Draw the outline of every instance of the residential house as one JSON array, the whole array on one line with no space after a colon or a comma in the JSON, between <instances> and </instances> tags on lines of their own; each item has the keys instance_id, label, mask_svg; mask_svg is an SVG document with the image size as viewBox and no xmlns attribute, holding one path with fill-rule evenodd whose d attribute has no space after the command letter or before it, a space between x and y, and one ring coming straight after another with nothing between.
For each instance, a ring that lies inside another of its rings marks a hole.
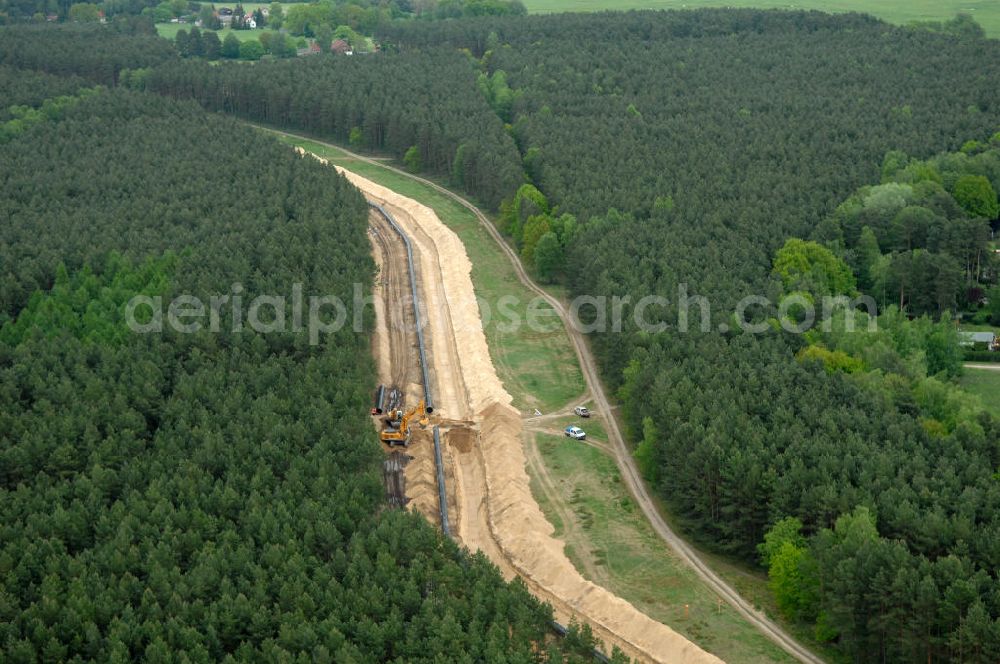
<instances>
[{"instance_id":1,"label":"residential house","mask_svg":"<svg viewBox=\"0 0 1000 664\"><path fill-rule=\"evenodd\" d=\"M353 52L348 42L342 39L335 39L330 46L330 52L341 55L352 55Z\"/></svg>"},{"instance_id":2,"label":"residential house","mask_svg":"<svg viewBox=\"0 0 1000 664\"><path fill-rule=\"evenodd\" d=\"M1000 350L1000 340L994 332L960 332L960 345L967 347L984 348L987 350L994 351Z\"/></svg>"}]
</instances>

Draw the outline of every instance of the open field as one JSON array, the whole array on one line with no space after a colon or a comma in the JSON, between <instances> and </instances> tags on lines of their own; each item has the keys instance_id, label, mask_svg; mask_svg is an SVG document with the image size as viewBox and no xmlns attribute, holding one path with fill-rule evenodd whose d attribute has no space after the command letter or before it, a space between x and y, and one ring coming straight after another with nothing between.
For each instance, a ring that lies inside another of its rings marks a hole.
<instances>
[{"instance_id":1,"label":"open field","mask_svg":"<svg viewBox=\"0 0 1000 664\"><path fill-rule=\"evenodd\" d=\"M987 324L978 324L962 323L959 328L959 332L992 332L1000 334L1000 330L995 326Z\"/></svg>"},{"instance_id":2,"label":"open field","mask_svg":"<svg viewBox=\"0 0 1000 664\"><path fill-rule=\"evenodd\" d=\"M602 450L558 436L534 434L529 446L536 447L542 467L533 462L531 450L528 455L536 498L557 531L555 535L565 541L567 554L584 575L630 601L648 615L667 624L726 661L733 664L795 661L705 588L693 570L666 548L629 495L613 459Z\"/></svg>"},{"instance_id":3,"label":"open field","mask_svg":"<svg viewBox=\"0 0 1000 664\"><path fill-rule=\"evenodd\" d=\"M256 10L263 7L269 7L271 3L252 3L254 2L247 3L225 2L212 3L217 8L227 7L233 9L239 4L241 4L247 13L251 13ZM287 10L287 5L292 3L281 3L283 7Z\"/></svg>"},{"instance_id":4,"label":"open field","mask_svg":"<svg viewBox=\"0 0 1000 664\"><path fill-rule=\"evenodd\" d=\"M1000 417L1000 370L976 369L967 367L961 381L962 387L969 392L978 395L982 401L984 406L995 415Z\"/></svg>"},{"instance_id":5,"label":"open field","mask_svg":"<svg viewBox=\"0 0 1000 664\"><path fill-rule=\"evenodd\" d=\"M229 34L233 34L241 41L246 41L254 39L259 39L262 34L266 32L274 33L275 31L266 28L259 30L235 30L227 29L216 31L220 41L224 40ZM167 23L160 23L156 25L157 32L160 36L170 40L173 40L178 32L183 29L189 31L195 26L191 24Z\"/></svg>"},{"instance_id":6,"label":"open field","mask_svg":"<svg viewBox=\"0 0 1000 664\"><path fill-rule=\"evenodd\" d=\"M556 410L584 393L585 387L572 347L555 318L548 319L551 332L532 331L525 324L512 331L507 330L502 317L486 322L485 328L491 354L501 379L514 399L514 405L522 411L536 409L545 412ZM521 285L505 257L496 250L492 240L473 214L449 198L420 183L387 170L350 157L332 147L304 139L280 136L284 142L301 147L408 197L414 198L434 209L442 220L459 235L473 264L472 275L477 297L494 309L501 296L512 295L522 303L530 302L534 297ZM544 303L538 309L551 310Z\"/></svg>"},{"instance_id":7,"label":"open field","mask_svg":"<svg viewBox=\"0 0 1000 664\"><path fill-rule=\"evenodd\" d=\"M530 13L642 9L689 9L711 7L745 7L806 10L819 10L834 13L855 11L871 14L893 23L904 24L915 21L951 19L958 12L970 13L992 38L1000 37L1000 3L995 0L797 0L793 2L778 0L523 0Z\"/></svg>"}]
</instances>

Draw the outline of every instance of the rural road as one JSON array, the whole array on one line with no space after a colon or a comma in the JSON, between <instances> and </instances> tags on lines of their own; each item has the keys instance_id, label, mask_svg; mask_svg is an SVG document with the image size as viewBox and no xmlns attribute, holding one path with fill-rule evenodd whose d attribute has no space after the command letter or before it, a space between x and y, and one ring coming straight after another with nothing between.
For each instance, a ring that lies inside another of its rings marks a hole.
<instances>
[{"instance_id":1,"label":"rural road","mask_svg":"<svg viewBox=\"0 0 1000 664\"><path fill-rule=\"evenodd\" d=\"M984 370L1000 371L1000 364L993 364L971 363L964 364L964 368Z\"/></svg>"},{"instance_id":2,"label":"rural road","mask_svg":"<svg viewBox=\"0 0 1000 664\"><path fill-rule=\"evenodd\" d=\"M388 170L426 185L455 201L472 212L511 262L519 279L525 287L544 299L558 314L572 342L588 387L593 395L596 406L607 422L607 433L616 462L631 493L658 535L678 556L694 569L700 578L741 615L783 649L798 660L810 664L822 664L823 660L800 644L783 629L762 612L757 610L731 586L705 563L694 549L670 528L661 515L641 478L604 391L596 364L582 332L572 325L565 305L536 284L527 273L515 251L503 238L492 222L473 204L457 194L434 182L384 163L347 150L339 146L292 133L255 125L272 133L308 140L340 150L347 156Z\"/></svg>"}]
</instances>

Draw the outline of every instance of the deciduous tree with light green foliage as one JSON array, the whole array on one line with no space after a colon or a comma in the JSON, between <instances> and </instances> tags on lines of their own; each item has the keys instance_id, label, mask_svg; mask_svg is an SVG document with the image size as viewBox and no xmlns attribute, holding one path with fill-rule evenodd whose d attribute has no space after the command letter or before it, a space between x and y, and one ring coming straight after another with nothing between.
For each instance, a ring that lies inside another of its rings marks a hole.
<instances>
[{"instance_id":1,"label":"deciduous tree with light green foliage","mask_svg":"<svg viewBox=\"0 0 1000 664\"><path fill-rule=\"evenodd\" d=\"M73 106L83 99L102 92L105 88L99 87L81 89L76 96L65 95L44 100L39 108L35 108L21 105L13 106L5 111L12 118L5 122L0 122L0 143L3 143L20 135L35 125L48 121L55 120L63 116L67 109Z\"/></svg>"},{"instance_id":2,"label":"deciduous tree with light green foliage","mask_svg":"<svg viewBox=\"0 0 1000 664\"><path fill-rule=\"evenodd\" d=\"M72 275L68 274L65 265L61 264L57 267L55 283L50 291L36 291L25 307L14 321L0 328L0 342L16 346L35 334L46 337L69 335L87 343L120 344L133 334L126 325L126 305L136 295L152 296L163 295L168 288L172 274L179 263L176 254L170 251L158 258L149 258L137 266L116 252L110 252L97 274L88 266ZM137 312L137 321L143 313Z\"/></svg>"},{"instance_id":3,"label":"deciduous tree with light green foliage","mask_svg":"<svg viewBox=\"0 0 1000 664\"><path fill-rule=\"evenodd\" d=\"M284 20L284 13L283 6L278 2L273 2L270 6L268 17L268 22L271 28L277 30L281 28Z\"/></svg>"},{"instance_id":4,"label":"deciduous tree with light green foliage","mask_svg":"<svg viewBox=\"0 0 1000 664\"><path fill-rule=\"evenodd\" d=\"M412 145L406 152L403 159L404 163L408 170L415 173L421 171L421 158L419 149L416 145Z\"/></svg>"},{"instance_id":5,"label":"deciduous tree with light green foliage","mask_svg":"<svg viewBox=\"0 0 1000 664\"><path fill-rule=\"evenodd\" d=\"M839 350L832 351L819 344L814 344L802 349L796 356L800 362L817 361L822 363L827 373L841 372L846 373L855 373L864 370L863 361Z\"/></svg>"},{"instance_id":6,"label":"deciduous tree with light green foliage","mask_svg":"<svg viewBox=\"0 0 1000 664\"><path fill-rule=\"evenodd\" d=\"M847 264L833 254L830 250L816 242L790 238L776 254L773 263L773 271L781 280L786 292L805 291L815 296L853 294L856 289L855 278Z\"/></svg>"},{"instance_id":7,"label":"deciduous tree with light green foliage","mask_svg":"<svg viewBox=\"0 0 1000 664\"><path fill-rule=\"evenodd\" d=\"M508 86L506 73L502 70L497 70L491 75L480 73L478 80L478 84L482 93L496 113L506 122L510 122L513 103L516 97L515 92Z\"/></svg>"},{"instance_id":8,"label":"deciduous tree with light green foliage","mask_svg":"<svg viewBox=\"0 0 1000 664\"><path fill-rule=\"evenodd\" d=\"M564 251L555 232L548 232L540 238L535 248L534 257L536 270L542 280L549 283L553 282L558 274L563 270Z\"/></svg>"},{"instance_id":9,"label":"deciduous tree with light green foliage","mask_svg":"<svg viewBox=\"0 0 1000 664\"><path fill-rule=\"evenodd\" d=\"M360 148L364 146L364 135L362 130L359 126L355 126L350 129L349 136L349 143L352 148Z\"/></svg>"},{"instance_id":10,"label":"deciduous tree with light green foliage","mask_svg":"<svg viewBox=\"0 0 1000 664\"><path fill-rule=\"evenodd\" d=\"M259 40L248 40L241 43L239 49L239 55L240 59L250 61L259 60L265 53L265 49Z\"/></svg>"},{"instance_id":11,"label":"deciduous tree with light green foliage","mask_svg":"<svg viewBox=\"0 0 1000 664\"><path fill-rule=\"evenodd\" d=\"M988 178L980 175L962 175L955 184L953 195L956 201L972 216L993 220L1000 216L1000 207L998 203L997 194Z\"/></svg>"},{"instance_id":12,"label":"deciduous tree with light green foliage","mask_svg":"<svg viewBox=\"0 0 1000 664\"><path fill-rule=\"evenodd\" d=\"M816 564L809 551L805 537L801 533L803 523L795 517L787 517L777 522L766 534L764 542L757 548L768 571L769 583L780 610L787 616L795 620L814 621L818 609L819 593L819 581Z\"/></svg>"},{"instance_id":13,"label":"deciduous tree with light green foliage","mask_svg":"<svg viewBox=\"0 0 1000 664\"><path fill-rule=\"evenodd\" d=\"M660 473L660 468L655 455L658 432L655 422L652 417L644 417L642 423L642 438L634 454L640 470L646 480L654 483L658 481Z\"/></svg>"},{"instance_id":14,"label":"deciduous tree with light green foliage","mask_svg":"<svg viewBox=\"0 0 1000 664\"><path fill-rule=\"evenodd\" d=\"M531 184L523 184L517 191L511 204L502 208L501 221L501 229L513 237L516 243L520 244L522 238L523 228L531 216L549 213L548 202L544 194Z\"/></svg>"},{"instance_id":15,"label":"deciduous tree with light green foliage","mask_svg":"<svg viewBox=\"0 0 1000 664\"><path fill-rule=\"evenodd\" d=\"M535 260L535 250L538 243L543 236L551 232L548 216L543 214L530 217L524 227L522 235L522 243L521 256L523 261L528 265L533 265Z\"/></svg>"},{"instance_id":16,"label":"deciduous tree with light green foliage","mask_svg":"<svg viewBox=\"0 0 1000 664\"><path fill-rule=\"evenodd\" d=\"M100 20L99 8L96 4L88 3L76 3L71 6L68 13L70 21L84 23L96 22Z\"/></svg>"}]
</instances>

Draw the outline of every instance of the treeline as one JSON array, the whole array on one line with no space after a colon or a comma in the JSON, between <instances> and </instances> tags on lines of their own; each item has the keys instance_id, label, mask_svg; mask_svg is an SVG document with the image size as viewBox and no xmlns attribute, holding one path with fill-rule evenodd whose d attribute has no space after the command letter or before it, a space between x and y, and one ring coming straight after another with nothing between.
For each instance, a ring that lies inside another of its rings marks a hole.
<instances>
[{"instance_id":1,"label":"treeline","mask_svg":"<svg viewBox=\"0 0 1000 664\"><path fill-rule=\"evenodd\" d=\"M149 67L176 58L176 51L171 43L154 35L134 34L115 25L94 25L36 26L32 25L12 26L0 29L0 65L36 70L60 76L78 76L103 85L112 86L117 84L121 70Z\"/></svg>"},{"instance_id":2,"label":"treeline","mask_svg":"<svg viewBox=\"0 0 1000 664\"><path fill-rule=\"evenodd\" d=\"M281 32L261 32L259 39L241 40L230 32L224 40L220 40L216 33L210 30L203 31L194 26L190 32L182 29L177 32L174 43L178 53L181 57L198 58L213 61L222 58L255 61L266 55L282 58L296 57L298 50L296 41Z\"/></svg>"},{"instance_id":3,"label":"treeline","mask_svg":"<svg viewBox=\"0 0 1000 664\"><path fill-rule=\"evenodd\" d=\"M527 19L506 17L491 17L470 21L452 21L441 23L399 22L382 26L378 37L401 48L423 48L443 45L456 48L467 48L478 58L491 48L490 35L495 34L501 42L517 49L551 39L563 40L568 35L590 33L598 22L606 32L599 37L599 42L638 39L660 42L675 39L718 37L738 34L796 30L813 31L859 28L866 29L885 24L870 16L857 14L842 14L834 16L819 12L766 11L745 9L724 11L710 10L651 12L647 10L622 12L603 16L581 13L569 13L533 16Z\"/></svg>"},{"instance_id":4,"label":"treeline","mask_svg":"<svg viewBox=\"0 0 1000 664\"><path fill-rule=\"evenodd\" d=\"M196 100L208 109L230 112L247 119L306 132L368 150L387 152L401 159L409 152L422 171L451 177L455 184L493 208L521 184L523 177L517 147L476 87L476 73L462 54L440 51L423 53L347 59L316 57L296 62L263 62L251 68L235 65L212 66L201 62L173 62L152 70L146 82L148 89L172 96Z\"/></svg>"},{"instance_id":5,"label":"treeline","mask_svg":"<svg viewBox=\"0 0 1000 664\"><path fill-rule=\"evenodd\" d=\"M521 0L430 0L429 2L415 3L414 12L419 19L447 19L469 17L496 16L524 16L528 11Z\"/></svg>"},{"instance_id":6,"label":"treeline","mask_svg":"<svg viewBox=\"0 0 1000 664\"><path fill-rule=\"evenodd\" d=\"M414 18L425 20L460 18L474 16L513 16L524 15L528 13L521 0L424 0L420 2L412 2L408 0L321 0L317 2L297 2L284 9L277 3L272 3L270 13L266 20L268 25L275 28L284 27L294 35L319 36L324 29L331 31L347 28L354 32L369 36L394 20L408 20ZM275 6L280 7L276 15Z\"/></svg>"},{"instance_id":7,"label":"treeline","mask_svg":"<svg viewBox=\"0 0 1000 664\"><path fill-rule=\"evenodd\" d=\"M89 82L84 79L73 76L60 77L38 72L24 71L14 67L0 64L0 89L4 94L0 111L0 121L10 119L9 109L14 106L39 106L47 98L65 95L71 95L81 88L88 86Z\"/></svg>"},{"instance_id":8,"label":"treeline","mask_svg":"<svg viewBox=\"0 0 1000 664\"><path fill-rule=\"evenodd\" d=\"M887 331L879 338L809 337L780 332L778 302L800 289L775 256L791 237L811 237L859 187L879 182L885 153L898 149L917 162L976 138L985 142L1000 126L1000 95L982 83L1000 76L1000 45L965 30L955 34L891 27L866 16L729 10L505 19L387 26L382 37L406 53L438 45L469 50L483 70L482 94L510 121L530 184L508 196L501 220L522 251L532 250L536 268L562 270L573 295L665 296L670 304L645 311L648 322L668 324L663 332L638 328L625 305L625 331L594 334L592 341L608 381L621 391L624 414L647 475L692 533L718 548L756 562L765 533L787 516L800 520L790 547L812 553L790 574L821 580L786 607L791 616L816 625L817 638L836 642L854 661L996 661L1000 647L999 521L1000 431L996 422L951 385L947 368L957 366L955 335L942 323L882 319ZM939 289L902 297L909 314L953 308L971 279L986 280L985 262L975 263L991 208L972 209L989 174L946 167L957 176L928 194L941 218L928 252L945 255L954 281L934 281ZM764 327L764 334L740 333L734 306L749 294L770 300L742 313ZM853 289L854 277L846 267L834 268L835 281ZM896 239L876 233L881 252L894 251ZM681 332L682 312L689 314L689 330Z\"/></svg>"},{"instance_id":9,"label":"treeline","mask_svg":"<svg viewBox=\"0 0 1000 664\"><path fill-rule=\"evenodd\" d=\"M528 12L520 0L422 0L415 2L408 0L322 0L318 2L296 2L292 0L289 12L308 8L309 23L313 30L324 24L334 27L345 25L368 35L379 25L394 19L446 19L477 16L513 16L524 15ZM204 3L193 0L105 0L93 3L62 0L54 3L43 0L7 0L0 10L0 24L44 20L51 14L61 20L86 21L98 21L98 10L107 18L143 15L160 22L168 21L173 17L198 14L201 9L213 6L211 2ZM272 2L271 11L282 7L281 2ZM276 29L282 25L279 20L270 24ZM320 15L330 17L317 20Z\"/></svg>"},{"instance_id":10,"label":"treeline","mask_svg":"<svg viewBox=\"0 0 1000 664\"><path fill-rule=\"evenodd\" d=\"M40 124L60 119L69 108L88 96L95 94L103 89L98 87L79 90L77 96L65 95L44 100L38 109L23 105L11 106L3 111L3 114L11 118L0 123L0 143L6 142L24 133L36 124Z\"/></svg>"},{"instance_id":11,"label":"treeline","mask_svg":"<svg viewBox=\"0 0 1000 664\"><path fill-rule=\"evenodd\" d=\"M119 90L94 94L0 146L0 265L11 266L0 278L0 658L13 663L42 661L307 660L320 662L433 661L587 661L585 633L563 649L545 639L551 612L518 584L507 585L483 556L469 556L415 515L385 510L378 469L382 456L366 414L372 368L368 335L342 329L311 345L301 330L261 334L237 325L234 300L223 301L221 330L138 334L123 328L123 303L135 295L178 297L290 295L296 283L305 292L351 299L355 283L370 289L374 269L366 236L367 208L364 199L342 176L233 121L158 96ZM52 82L45 98L66 90Z\"/></svg>"}]
</instances>

